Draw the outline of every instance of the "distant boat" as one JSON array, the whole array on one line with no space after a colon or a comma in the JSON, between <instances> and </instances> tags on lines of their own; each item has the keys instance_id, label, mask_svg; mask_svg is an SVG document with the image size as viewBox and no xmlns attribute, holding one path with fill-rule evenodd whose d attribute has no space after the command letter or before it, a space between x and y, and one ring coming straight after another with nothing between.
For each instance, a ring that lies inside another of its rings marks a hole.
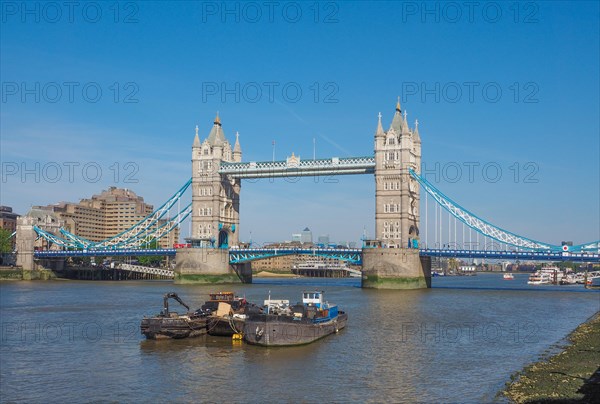
<instances>
[{"instance_id":1,"label":"distant boat","mask_svg":"<svg viewBox=\"0 0 600 404\"><path fill-rule=\"evenodd\" d=\"M538 271L537 271L530 275L527 283L531 285L535 285L550 284L551 281L550 274L544 272Z\"/></svg>"},{"instance_id":2,"label":"distant boat","mask_svg":"<svg viewBox=\"0 0 600 404\"><path fill-rule=\"evenodd\" d=\"M560 282L561 285L568 285L583 284L585 280L585 274L583 273L569 273L562 277L562 278Z\"/></svg>"},{"instance_id":3,"label":"distant boat","mask_svg":"<svg viewBox=\"0 0 600 404\"><path fill-rule=\"evenodd\" d=\"M514 280L514 275L511 273L506 273L503 275L503 279L506 280Z\"/></svg>"},{"instance_id":4,"label":"distant boat","mask_svg":"<svg viewBox=\"0 0 600 404\"><path fill-rule=\"evenodd\" d=\"M292 266L292 272L297 275L310 276L330 277L334 274L343 274L350 277L362 277L362 271L351 268L344 263L330 263L318 260L310 260Z\"/></svg>"},{"instance_id":5,"label":"distant boat","mask_svg":"<svg viewBox=\"0 0 600 404\"><path fill-rule=\"evenodd\" d=\"M588 274L586 286L591 287L600 287L600 271L596 271L594 272L589 272Z\"/></svg>"},{"instance_id":6,"label":"distant boat","mask_svg":"<svg viewBox=\"0 0 600 404\"><path fill-rule=\"evenodd\" d=\"M536 285L545 284L555 284L557 285L561 283L561 281L565 275L565 273L557 267L553 266L548 266L536 271L529 276L528 284Z\"/></svg>"}]
</instances>

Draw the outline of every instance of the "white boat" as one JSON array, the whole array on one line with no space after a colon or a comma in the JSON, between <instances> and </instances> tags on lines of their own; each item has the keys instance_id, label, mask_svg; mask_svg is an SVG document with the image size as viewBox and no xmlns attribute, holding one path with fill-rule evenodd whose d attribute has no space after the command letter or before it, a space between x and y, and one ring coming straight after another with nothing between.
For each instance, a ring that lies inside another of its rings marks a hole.
<instances>
[{"instance_id":1,"label":"white boat","mask_svg":"<svg viewBox=\"0 0 600 404\"><path fill-rule=\"evenodd\" d=\"M506 280L514 280L514 275L511 273L506 273L503 275L503 279Z\"/></svg>"},{"instance_id":2,"label":"white boat","mask_svg":"<svg viewBox=\"0 0 600 404\"><path fill-rule=\"evenodd\" d=\"M528 284L538 285L541 284L560 284L565 274L561 269L555 266L548 266L540 269L531 274L528 281Z\"/></svg>"},{"instance_id":3,"label":"white boat","mask_svg":"<svg viewBox=\"0 0 600 404\"><path fill-rule=\"evenodd\" d=\"M530 275L527 283L531 285L551 284L551 278L549 273L538 270Z\"/></svg>"},{"instance_id":4,"label":"white boat","mask_svg":"<svg viewBox=\"0 0 600 404\"><path fill-rule=\"evenodd\" d=\"M292 270L295 275L330 277L333 274L344 274L350 277L362 277L361 271L349 267L344 263L330 263L318 260L311 260L299 263L293 266Z\"/></svg>"},{"instance_id":5,"label":"white boat","mask_svg":"<svg viewBox=\"0 0 600 404\"><path fill-rule=\"evenodd\" d=\"M577 283L576 274L572 273L568 273L570 274L567 274L561 279L560 284L563 285L572 285Z\"/></svg>"},{"instance_id":6,"label":"white boat","mask_svg":"<svg viewBox=\"0 0 600 404\"><path fill-rule=\"evenodd\" d=\"M600 271L595 271L591 272L588 272L587 277L587 281L586 286L590 287L600 287Z\"/></svg>"}]
</instances>

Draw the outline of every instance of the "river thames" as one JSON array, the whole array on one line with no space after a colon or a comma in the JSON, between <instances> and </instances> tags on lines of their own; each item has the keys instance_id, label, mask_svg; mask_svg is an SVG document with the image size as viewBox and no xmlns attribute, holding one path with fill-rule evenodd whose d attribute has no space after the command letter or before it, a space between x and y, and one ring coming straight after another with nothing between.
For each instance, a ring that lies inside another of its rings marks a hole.
<instances>
[{"instance_id":1,"label":"river thames","mask_svg":"<svg viewBox=\"0 0 600 404\"><path fill-rule=\"evenodd\" d=\"M547 353L573 329L600 309L600 293L577 286L528 286L526 274L517 274L514 281L504 281L501 274L481 274L474 277L434 277L432 290L382 291L361 289L357 279L256 279L252 285L221 286L197 286L175 285L169 282L103 282L97 281L5 282L0 284L1 343L0 352L0 402L9 402L317 402L380 401L403 402L492 402L512 373ZM210 336L184 340L147 341L138 333L141 317L158 313L162 307L162 293L174 291L195 310L205 301L209 292L231 290L259 304L266 298L299 300L301 290L324 290L327 299L349 313L348 326L339 333L303 347L266 348L247 345L230 339Z\"/></svg>"}]
</instances>

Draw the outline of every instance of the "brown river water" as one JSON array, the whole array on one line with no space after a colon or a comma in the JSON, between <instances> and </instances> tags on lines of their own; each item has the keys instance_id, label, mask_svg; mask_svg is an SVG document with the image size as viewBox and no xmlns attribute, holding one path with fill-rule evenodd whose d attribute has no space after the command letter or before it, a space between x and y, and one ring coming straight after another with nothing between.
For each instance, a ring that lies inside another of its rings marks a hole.
<instances>
[{"instance_id":1,"label":"brown river water","mask_svg":"<svg viewBox=\"0 0 600 404\"><path fill-rule=\"evenodd\" d=\"M500 402L496 395L513 373L545 353L578 325L600 309L600 292L586 290L581 286L527 286L527 275L519 274L514 281L504 281L501 274L481 274L474 277L434 277L432 290L382 291L361 289L356 279L256 279L254 284L231 286L183 286L161 281L102 282L98 281L10 282L0 283L0 402L274 402ZM299 300L302 290L324 290L327 301L337 304L349 314L348 326L340 332L308 345L298 347L268 348L252 346L226 338L209 336L183 340L146 341L139 332L140 318L160 312L163 292L175 291L194 309L200 307L209 292L231 290L259 304L270 294L273 299Z\"/></svg>"}]
</instances>

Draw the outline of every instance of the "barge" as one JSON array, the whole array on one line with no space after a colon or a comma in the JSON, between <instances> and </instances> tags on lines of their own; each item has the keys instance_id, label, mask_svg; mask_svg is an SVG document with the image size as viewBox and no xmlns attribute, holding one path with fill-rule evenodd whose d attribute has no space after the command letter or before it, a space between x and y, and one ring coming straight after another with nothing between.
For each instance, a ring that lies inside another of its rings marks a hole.
<instances>
[{"instance_id":1,"label":"barge","mask_svg":"<svg viewBox=\"0 0 600 404\"><path fill-rule=\"evenodd\" d=\"M142 334L148 339L177 339L200 336L206 334L208 313L201 309L191 313L189 306L183 302L179 296L173 292L163 295L163 309L158 315L151 317L144 317L141 322L140 329ZM181 315L176 312L169 311L169 299L173 299L186 308L187 312Z\"/></svg>"},{"instance_id":2,"label":"barge","mask_svg":"<svg viewBox=\"0 0 600 404\"><path fill-rule=\"evenodd\" d=\"M261 313L262 309L246 300L247 299L235 296L233 292L221 292L208 295L210 298L202 307L202 311L213 313L208 317L207 324L207 331L209 335L218 336L230 336L241 333L248 313Z\"/></svg>"},{"instance_id":3,"label":"barge","mask_svg":"<svg viewBox=\"0 0 600 404\"><path fill-rule=\"evenodd\" d=\"M289 346L307 344L343 329L346 325L348 317L346 313L338 310L338 306L329 304L323 300L323 291L311 291L302 293L302 302L290 306L288 300L265 300L265 313L252 313L247 316L243 329L243 340L250 344L264 346Z\"/></svg>"}]
</instances>

